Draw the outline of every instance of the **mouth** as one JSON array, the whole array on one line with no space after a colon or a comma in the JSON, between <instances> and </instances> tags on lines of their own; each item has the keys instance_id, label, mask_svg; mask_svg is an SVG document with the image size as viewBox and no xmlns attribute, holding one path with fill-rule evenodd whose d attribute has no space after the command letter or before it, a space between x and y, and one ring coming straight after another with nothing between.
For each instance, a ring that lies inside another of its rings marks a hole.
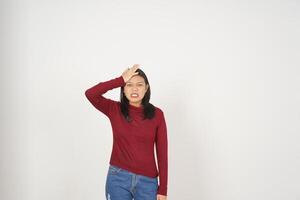
<instances>
[{"instance_id":1,"label":"mouth","mask_svg":"<svg viewBox=\"0 0 300 200\"><path fill-rule=\"evenodd\" d=\"M140 96L136 93L133 93L129 96L132 98L138 98Z\"/></svg>"}]
</instances>

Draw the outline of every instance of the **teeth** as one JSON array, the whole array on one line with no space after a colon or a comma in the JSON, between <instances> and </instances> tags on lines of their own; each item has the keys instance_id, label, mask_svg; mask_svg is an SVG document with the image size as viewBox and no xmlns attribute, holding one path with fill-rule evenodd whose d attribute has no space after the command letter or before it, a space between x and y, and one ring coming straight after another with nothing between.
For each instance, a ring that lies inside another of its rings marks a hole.
<instances>
[{"instance_id":1,"label":"teeth","mask_svg":"<svg viewBox=\"0 0 300 200\"><path fill-rule=\"evenodd\" d=\"M131 96L133 96L137 97L139 95L137 94L131 94Z\"/></svg>"}]
</instances>

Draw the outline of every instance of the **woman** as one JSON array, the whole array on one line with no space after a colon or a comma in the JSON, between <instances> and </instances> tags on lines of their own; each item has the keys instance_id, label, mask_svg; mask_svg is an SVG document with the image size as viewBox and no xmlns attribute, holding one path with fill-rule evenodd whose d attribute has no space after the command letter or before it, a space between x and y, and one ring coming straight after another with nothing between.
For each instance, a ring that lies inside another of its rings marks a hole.
<instances>
[{"instance_id":1,"label":"woman","mask_svg":"<svg viewBox=\"0 0 300 200\"><path fill-rule=\"evenodd\" d=\"M148 200L167 200L168 168L168 149L167 128L163 111L149 102L150 98L150 86L147 78L144 72L140 69L138 63L127 69L118 77L98 84L86 90L85 95L92 105L108 117L112 126L113 138L113 144L105 186L106 200L112 200ZM108 91L121 86L120 102L102 96ZM157 170L154 153L154 144L155 146L158 168Z\"/></svg>"}]
</instances>

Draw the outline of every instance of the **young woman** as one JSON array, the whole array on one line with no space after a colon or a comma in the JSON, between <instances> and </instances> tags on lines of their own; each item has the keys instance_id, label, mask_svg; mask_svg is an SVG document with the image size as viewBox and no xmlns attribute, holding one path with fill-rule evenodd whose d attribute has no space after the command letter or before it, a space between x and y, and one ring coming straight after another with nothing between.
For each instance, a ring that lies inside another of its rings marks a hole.
<instances>
[{"instance_id":1,"label":"young woman","mask_svg":"<svg viewBox=\"0 0 300 200\"><path fill-rule=\"evenodd\" d=\"M167 127L163 111L149 102L151 93L150 89L150 85L144 72L140 69L138 63L132 67L127 69L118 77L98 84L86 90L85 94L90 103L98 110L104 114L109 118L111 124L113 135L113 144L105 186L106 200L167 200L168 170L168 148ZM108 91L121 86L120 98L120 102L102 96ZM154 144L155 146L158 168L157 170L154 152Z\"/></svg>"}]
</instances>

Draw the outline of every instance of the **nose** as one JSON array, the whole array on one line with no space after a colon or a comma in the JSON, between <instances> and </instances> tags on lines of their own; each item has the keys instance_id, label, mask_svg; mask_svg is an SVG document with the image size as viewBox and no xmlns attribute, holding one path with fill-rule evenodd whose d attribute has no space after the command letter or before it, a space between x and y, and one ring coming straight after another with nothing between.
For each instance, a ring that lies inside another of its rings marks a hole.
<instances>
[{"instance_id":1,"label":"nose","mask_svg":"<svg viewBox=\"0 0 300 200\"><path fill-rule=\"evenodd\" d=\"M137 91L138 89L135 85L133 88L133 91Z\"/></svg>"}]
</instances>

